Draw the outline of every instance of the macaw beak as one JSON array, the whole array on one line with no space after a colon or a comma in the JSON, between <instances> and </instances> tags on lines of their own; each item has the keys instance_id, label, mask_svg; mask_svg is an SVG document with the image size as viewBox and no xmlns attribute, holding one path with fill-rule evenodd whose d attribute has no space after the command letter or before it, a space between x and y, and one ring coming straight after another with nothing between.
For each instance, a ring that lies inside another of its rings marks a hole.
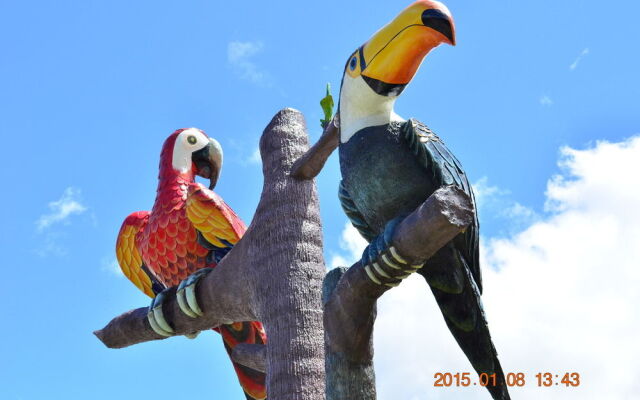
<instances>
[{"instance_id":1,"label":"macaw beak","mask_svg":"<svg viewBox=\"0 0 640 400\"><path fill-rule=\"evenodd\" d=\"M430 0L419 0L400 13L395 19L376 33L360 50L361 75L371 88L380 95L399 95L415 74L426 55L434 48L443 43L455 45L455 27L451 14L445 5L439 2Z\"/></svg>"},{"instance_id":2,"label":"macaw beak","mask_svg":"<svg viewBox=\"0 0 640 400\"><path fill-rule=\"evenodd\" d=\"M210 180L209 189L213 189L216 185L219 177L222 166L223 156L222 150L220 145L214 138L209 138L209 142L205 147L192 153L192 161L195 166L195 173L199 176Z\"/></svg>"}]
</instances>

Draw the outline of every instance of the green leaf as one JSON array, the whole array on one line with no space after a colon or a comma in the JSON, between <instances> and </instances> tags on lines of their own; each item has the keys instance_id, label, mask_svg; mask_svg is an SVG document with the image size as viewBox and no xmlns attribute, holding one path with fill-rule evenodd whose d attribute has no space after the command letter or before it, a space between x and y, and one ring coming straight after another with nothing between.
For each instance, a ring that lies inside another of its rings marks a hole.
<instances>
[{"instance_id":1,"label":"green leaf","mask_svg":"<svg viewBox=\"0 0 640 400\"><path fill-rule=\"evenodd\" d=\"M322 129L325 129L331 120L333 116L333 112L334 102L333 98L330 92L330 85L331 84L327 83L326 90L326 95L320 102L324 115L324 119L320 120Z\"/></svg>"}]
</instances>

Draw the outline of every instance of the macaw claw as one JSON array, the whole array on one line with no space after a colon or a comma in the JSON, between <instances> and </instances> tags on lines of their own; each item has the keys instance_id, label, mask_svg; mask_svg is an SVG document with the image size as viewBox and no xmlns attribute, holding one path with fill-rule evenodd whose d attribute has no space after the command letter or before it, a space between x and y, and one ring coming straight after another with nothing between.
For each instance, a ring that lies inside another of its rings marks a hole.
<instances>
[{"instance_id":1,"label":"macaw claw","mask_svg":"<svg viewBox=\"0 0 640 400\"><path fill-rule=\"evenodd\" d=\"M202 278L213 270L213 268L202 268L197 271L188 277L179 284L176 295L179 307L184 313L190 317L195 318L202 316L203 313L197 301L195 291L196 286Z\"/></svg>"},{"instance_id":2,"label":"macaw claw","mask_svg":"<svg viewBox=\"0 0 640 400\"><path fill-rule=\"evenodd\" d=\"M166 295L164 291L158 294L152 301L147 314L147 317L152 329L160 336L168 337L173 336L174 332L173 328L169 325L165 318L162 310L162 306Z\"/></svg>"},{"instance_id":3,"label":"macaw claw","mask_svg":"<svg viewBox=\"0 0 640 400\"><path fill-rule=\"evenodd\" d=\"M204 268L197 271L179 284L176 294L177 301L180 308L185 314L193 318L204 315L196 299L195 290L197 283L207 274L211 272L212 268ZM166 295L164 290L158 294L152 301L148 312L147 317L152 329L159 335L165 337L169 337L175 334L174 330L165 319L162 308ZM184 335L188 338L192 339L198 336L199 332L194 332Z\"/></svg>"}]
</instances>

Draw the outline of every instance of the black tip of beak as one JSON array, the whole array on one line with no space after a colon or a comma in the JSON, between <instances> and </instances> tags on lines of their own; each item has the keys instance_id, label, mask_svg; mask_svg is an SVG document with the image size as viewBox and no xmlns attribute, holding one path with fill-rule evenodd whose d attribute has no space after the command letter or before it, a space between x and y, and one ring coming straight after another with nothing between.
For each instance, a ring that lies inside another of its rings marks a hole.
<instances>
[{"instance_id":1,"label":"black tip of beak","mask_svg":"<svg viewBox=\"0 0 640 400\"><path fill-rule=\"evenodd\" d=\"M210 159L210 146L208 145L199 150L192 153L192 161L196 166L197 171L197 175L210 180L209 188L213 190L213 188L217 182L219 171L219 166L213 164Z\"/></svg>"},{"instance_id":2,"label":"black tip of beak","mask_svg":"<svg viewBox=\"0 0 640 400\"><path fill-rule=\"evenodd\" d=\"M217 175L210 179L209 189L212 190L214 189L217 183Z\"/></svg>"},{"instance_id":3,"label":"black tip of beak","mask_svg":"<svg viewBox=\"0 0 640 400\"><path fill-rule=\"evenodd\" d=\"M449 41L453 45L455 45L455 39L451 22L450 18L446 14L439 10L435 9L428 9L423 12L421 17L423 25L427 27L431 28L440 33L444 35Z\"/></svg>"}]
</instances>

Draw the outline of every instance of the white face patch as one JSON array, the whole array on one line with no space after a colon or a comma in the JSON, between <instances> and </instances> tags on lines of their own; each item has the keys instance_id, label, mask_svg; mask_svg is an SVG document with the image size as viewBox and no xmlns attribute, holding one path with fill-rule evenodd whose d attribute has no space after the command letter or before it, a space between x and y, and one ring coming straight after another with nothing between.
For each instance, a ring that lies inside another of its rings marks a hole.
<instances>
[{"instance_id":1,"label":"white face patch","mask_svg":"<svg viewBox=\"0 0 640 400\"><path fill-rule=\"evenodd\" d=\"M342 143L346 142L357 132L365 127L383 125L387 124L391 121L404 121L401 117L396 114L393 109L396 100L398 96L385 96L375 93L368 85L360 75L354 78L345 73L342 85L340 96L340 134Z\"/></svg>"},{"instance_id":2,"label":"white face patch","mask_svg":"<svg viewBox=\"0 0 640 400\"><path fill-rule=\"evenodd\" d=\"M173 151L172 165L174 169L179 171L182 173L188 172L192 167L192 153L201 149L208 145L209 140L202 131L196 128L188 128L181 132L176 139Z\"/></svg>"}]
</instances>

